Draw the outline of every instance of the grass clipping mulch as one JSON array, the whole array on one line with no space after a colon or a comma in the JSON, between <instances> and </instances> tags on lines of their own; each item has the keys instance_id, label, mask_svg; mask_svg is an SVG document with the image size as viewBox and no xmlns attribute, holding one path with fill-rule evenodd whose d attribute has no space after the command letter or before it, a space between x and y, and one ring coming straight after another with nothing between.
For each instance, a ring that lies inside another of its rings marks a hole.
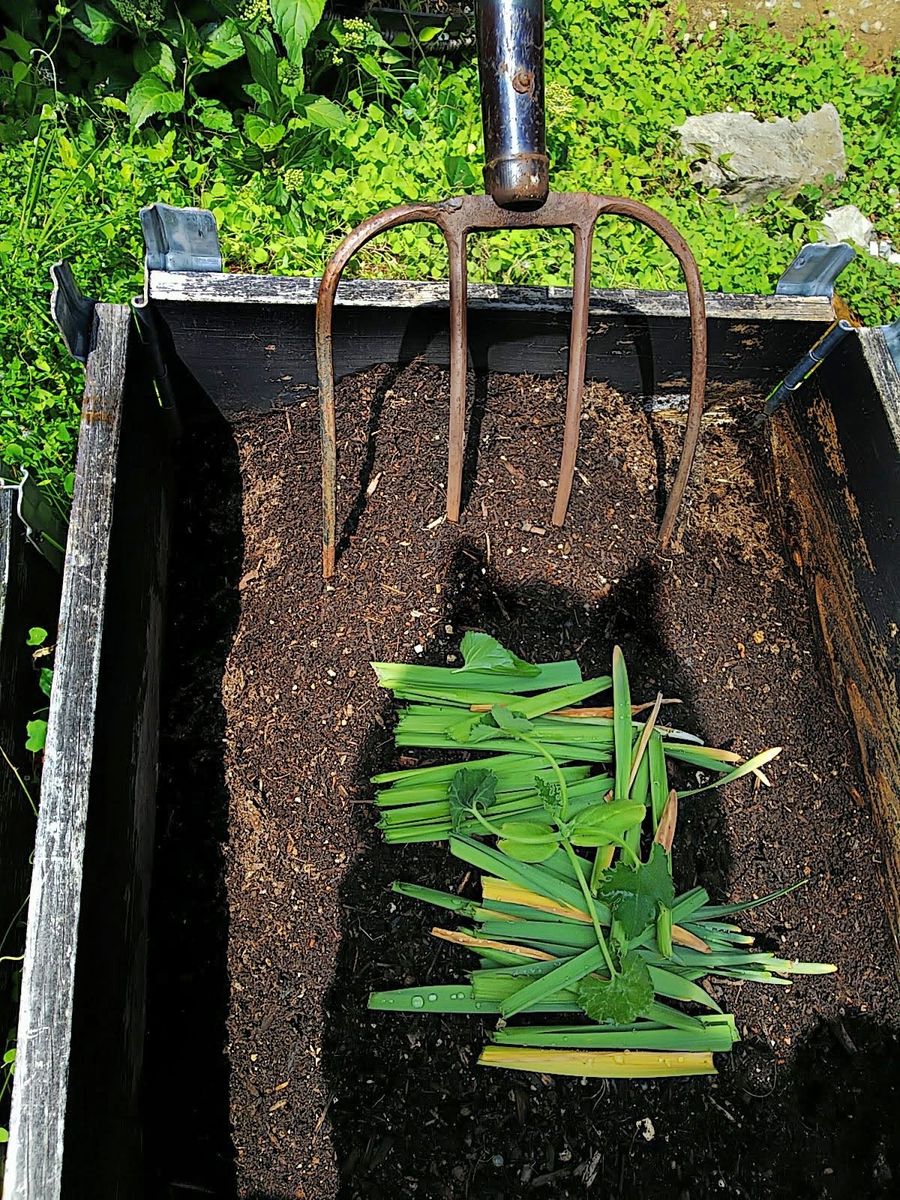
<instances>
[{"instance_id":1,"label":"grass clipping mulch","mask_svg":"<svg viewBox=\"0 0 900 1200\"><path fill-rule=\"evenodd\" d=\"M376 777L381 829L391 843L449 840L452 855L481 873L481 902L408 883L395 883L395 892L435 905L472 922L463 929L434 928L435 937L471 949L479 961L466 982L374 992L368 1007L393 1012L498 1015L498 1024L479 1060L482 1065L579 1077L618 1078L672 1077L715 1073L713 1053L730 1051L739 1036L735 1021L701 985L711 977L789 987L791 975L831 973L834 965L787 960L752 948L754 939L730 920L736 913L781 897L798 883L750 903L716 905L701 886L676 896L671 863L680 802L752 773L768 786L763 768L781 752L771 748L745 760L659 721L665 699L633 706L624 657L614 648L611 675L583 680L577 661L530 665L485 633L469 632L462 641L463 666L456 669L374 663L380 683L404 703L394 736L398 748L478 752L468 761L394 771ZM682 791L670 786L669 770L682 764L708 773L709 781ZM612 688L611 707L587 707L584 702ZM546 1024L547 1013L570 1017L567 1024ZM537 1015L540 1023L509 1023L515 1018Z\"/></svg>"}]
</instances>

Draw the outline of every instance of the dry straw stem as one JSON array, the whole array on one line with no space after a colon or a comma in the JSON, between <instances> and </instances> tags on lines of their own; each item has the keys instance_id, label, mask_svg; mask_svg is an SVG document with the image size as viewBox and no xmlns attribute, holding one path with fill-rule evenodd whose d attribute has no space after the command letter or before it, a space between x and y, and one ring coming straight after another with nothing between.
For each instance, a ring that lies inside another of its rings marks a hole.
<instances>
[{"instance_id":1,"label":"dry straw stem","mask_svg":"<svg viewBox=\"0 0 900 1200\"><path fill-rule=\"evenodd\" d=\"M717 1074L711 1053L688 1052L675 1054L646 1051L573 1051L523 1047L488 1045L483 1051L478 1061L480 1065L547 1074L563 1075L587 1078L659 1078Z\"/></svg>"}]
</instances>

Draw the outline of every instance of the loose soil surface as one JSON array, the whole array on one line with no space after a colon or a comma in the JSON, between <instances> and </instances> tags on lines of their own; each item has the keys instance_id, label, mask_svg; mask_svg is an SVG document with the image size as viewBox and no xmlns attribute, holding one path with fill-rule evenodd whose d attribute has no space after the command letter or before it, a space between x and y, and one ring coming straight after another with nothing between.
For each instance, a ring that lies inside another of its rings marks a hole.
<instances>
[{"instance_id":1,"label":"loose soil surface","mask_svg":"<svg viewBox=\"0 0 900 1200\"><path fill-rule=\"evenodd\" d=\"M679 0L678 4L670 5L670 24L678 20L682 7L686 10L691 27L699 34L705 29L743 20L754 20L770 24L787 37L795 36L810 26L828 22L843 30L863 49L866 63L875 67L886 64L900 46L900 9L895 0L731 0L726 4L712 0ZM835 102L840 108L840 98L835 96Z\"/></svg>"},{"instance_id":2,"label":"loose soil surface","mask_svg":"<svg viewBox=\"0 0 900 1200\"><path fill-rule=\"evenodd\" d=\"M655 416L598 384L589 385L576 484L566 528L549 526L562 426L562 381L500 376L475 383L464 517L455 528L443 522L448 380L444 370L414 365L346 380L339 389L342 550L333 590L320 582L317 411L312 395L281 411L239 418L231 430L213 413L188 424L173 576L157 860L152 915L148 1104L157 1159L156 1195L325 1200L371 1197L497 1200L514 1197L873 1197L897 1194L898 1156L896 1057L900 1007L880 880L880 854L849 731L830 690L796 564L786 561L765 504L766 451L741 399L707 424L677 547L664 559L652 553L655 526L682 432L676 416ZM480 1020L368 1013L369 990L459 979L466 953L428 937L436 913L390 893L393 878L470 891L474 883L441 846L384 847L376 829L368 776L394 764L391 700L375 688L370 659L448 663L466 627L482 627L531 660L577 656L586 674L607 671L613 642L624 646L636 698L652 698L658 687L685 700L678 722L714 743L748 753L780 743L771 791L742 782L684 805L675 856L682 884L703 883L716 898L747 899L802 877L810 884L744 922L785 955L835 961L838 975L799 980L791 990L722 985L718 998L736 1014L744 1039L713 1080L600 1083L490 1071L474 1065L488 1025Z\"/></svg>"}]
</instances>

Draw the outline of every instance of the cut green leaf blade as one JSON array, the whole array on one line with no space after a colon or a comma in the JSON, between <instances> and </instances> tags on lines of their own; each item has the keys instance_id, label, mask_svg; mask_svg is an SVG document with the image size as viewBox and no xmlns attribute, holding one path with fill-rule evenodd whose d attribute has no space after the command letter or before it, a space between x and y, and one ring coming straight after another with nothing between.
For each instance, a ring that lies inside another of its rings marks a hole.
<instances>
[{"instance_id":1,"label":"cut green leaf blade","mask_svg":"<svg viewBox=\"0 0 900 1200\"><path fill-rule=\"evenodd\" d=\"M781 747L774 747L757 754L720 778L708 784L699 787L678 792L679 799L699 794L708 790L720 787L735 781L747 775L758 771L781 753Z\"/></svg>"},{"instance_id":2,"label":"cut green leaf blade","mask_svg":"<svg viewBox=\"0 0 900 1200\"><path fill-rule=\"evenodd\" d=\"M618 800L627 800L631 768L633 732L630 689L626 665L621 648L617 645L613 647L612 660L612 676L614 716L613 720L615 759L615 775L614 798Z\"/></svg>"}]
</instances>

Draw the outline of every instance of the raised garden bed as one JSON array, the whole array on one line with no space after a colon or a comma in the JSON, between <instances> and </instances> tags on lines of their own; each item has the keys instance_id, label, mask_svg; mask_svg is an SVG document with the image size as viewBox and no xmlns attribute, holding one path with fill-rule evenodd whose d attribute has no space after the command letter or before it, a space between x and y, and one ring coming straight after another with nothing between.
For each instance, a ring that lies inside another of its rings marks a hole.
<instances>
[{"instance_id":1,"label":"raised garden bed","mask_svg":"<svg viewBox=\"0 0 900 1200\"><path fill-rule=\"evenodd\" d=\"M500 375L476 390L477 469L460 526L440 522L447 405L447 372L415 362L401 371L382 368L345 380L341 394L343 508L354 529L333 591L324 593L317 571L317 407L308 394L264 416L244 412L217 438L199 424L188 448L173 566L179 582L163 747L159 863L169 886L157 893L150 1018L159 1093L150 1111L187 1136L176 1176L209 1186L196 1152L198 1128L224 1149L220 1188L238 1195L352 1195L512 1196L546 1185L552 1195L582 1195L589 1176L600 1194L651 1196L721 1177L735 1196L827 1183L826 1167L877 1181L890 1132L891 1088L882 1085L836 1114L836 1100L892 1053L898 995L878 873L879 848L863 797L853 738L824 676L805 590L763 496L772 477L767 433L752 428L760 397L745 393L710 415L679 547L664 561L652 555L661 466L674 459L681 430L676 414L647 415L639 403L596 383L589 391L576 492L565 531L545 526L562 428L561 379ZM369 990L460 976L466 955L429 938L435 914L388 893L397 876L465 891L467 871L440 847L386 846L376 830L368 776L395 766L390 705L368 666L370 659L444 663L471 626L487 629L533 661L577 655L591 675L607 670L613 641L624 645L640 699L659 688L686 701L678 723L743 753L775 741L785 747L772 794L745 784L687 807L680 861L697 867L680 881L743 900L804 876L811 885L775 910L778 950L788 957L814 953L840 965L839 977L804 981L790 990L737 987L720 993L737 1014L745 1043L711 1087L682 1082L590 1084L485 1071L473 1065L482 1039L479 1018L405 1018L365 1012ZM227 1058L229 1086L216 1096L196 1087L198 1025L210 1058L202 1077ZM197 911L218 953L198 956ZM220 999L216 1026L203 1015L213 995ZM211 860L184 861L200 843ZM197 810L200 795L215 799L212 812Z\"/></svg>"},{"instance_id":2,"label":"raised garden bed","mask_svg":"<svg viewBox=\"0 0 900 1200\"><path fill-rule=\"evenodd\" d=\"M559 368L564 302L524 288L475 305L468 499L458 528L441 523L446 420L445 317L438 289L354 284L339 325L342 516L349 530L332 592L319 580L317 420L311 356L311 288L304 282L155 275L150 292L183 425L169 582L157 799L153 679L160 652L158 554L127 572L126 542L160 546L170 450L143 427L151 410L128 387L109 411L124 411L120 440L105 451L120 466L106 559L122 600L107 608L102 641L144 629L142 689L101 655L98 704L118 701L116 731L130 721L138 757L120 765L135 801L107 832L106 849L138 843L124 915L111 894L83 905L77 954L94 963L99 929L130 947L143 945L150 824L156 807L145 1055L134 1036L116 1058L115 1029L145 1030L140 956L124 989L116 962L101 955L102 976L74 973L74 1027L55 1031L72 1066L58 1144L48 1145L28 1105L49 1077L32 1041L19 1102L17 1176L22 1196L81 1195L96 1145L111 1149L92 1195L114 1195L122 1180L147 1180L152 1194L241 1196L792 1195L889 1194L898 1162L891 1069L898 1015L888 880L896 852L888 825L892 739L888 627L898 583L892 519L882 500L897 485L895 376L877 335L854 336L797 408L768 431L751 424L762 397L829 321L827 301L711 297L712 403L678 546L663 560L651 551L664 476L677 448L687 352L684 303L677 297L598 296L589 346L589 395L575 495L565 530L547 525L561 429ZM586 670L607 670L612 642L623 644L639 699L662 687L686 701L680 724L739 751L781 743L773 792L756 793L749 782L686 806L681 867L716 894L742 899L805 876L810 886L780 901L759 928L775 928L779 951L836 961L838 976L805 980L788 993L733 987L726 998L746 1036L716 1080L596 1085L476 1069L479 1020L396 1017L365 1010L369 990L451 977L457 953L428 939L428 912L389 894L394 877L453 889L467 882L442 847L384 847L366 801L369 773L393 764L389 703L366 666L372 658L444 663L467 626L486 628L524 655L548 659L577 654ZM118 1106L74 1105L88 1081L88 1012L102 983L110 1051L103 1068L121 1083ZM86 812L111 814L110 732L98 723L91 741L95 773L79 794ZM35 1190L34 1162L66 1165L56 1190ZM85 857L84 897L92 896L101 868ZM143 446L139 484L126 466ZM42 963L32 958L31 995L39 988Z\"/></svg>"}]
</instances>

